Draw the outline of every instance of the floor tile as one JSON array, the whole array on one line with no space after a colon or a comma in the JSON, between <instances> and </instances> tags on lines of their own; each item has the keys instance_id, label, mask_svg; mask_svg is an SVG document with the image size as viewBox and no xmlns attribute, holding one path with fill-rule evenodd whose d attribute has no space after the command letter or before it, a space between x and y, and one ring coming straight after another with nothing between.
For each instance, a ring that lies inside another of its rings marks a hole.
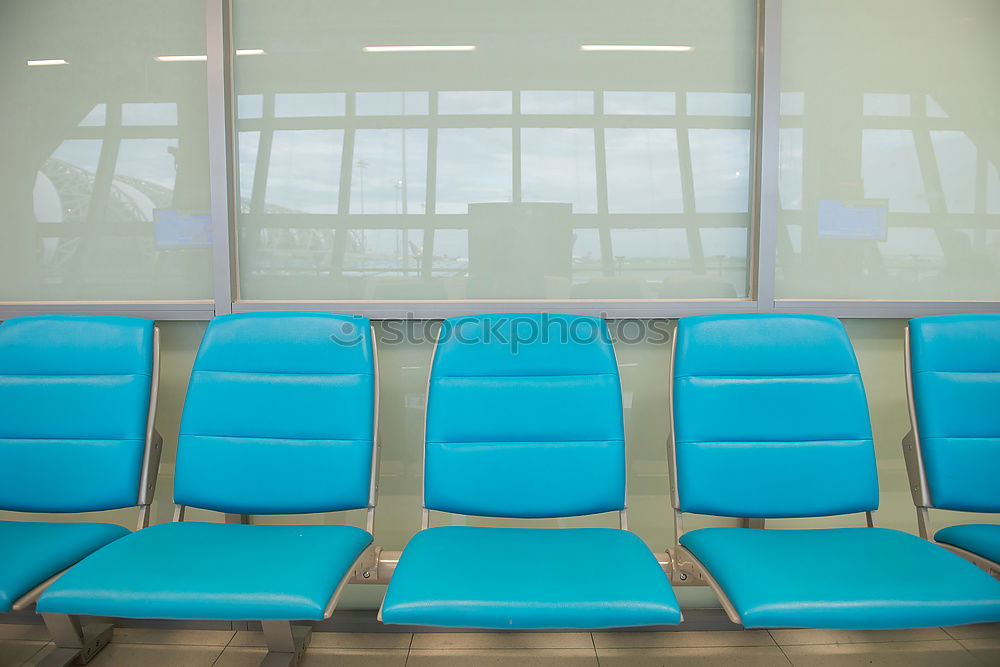
<instances>
[{"instance_id":1,"label":"floor tile","mask_svg":"<svg viewBox=\"0 0 1000 667\"><path fill-rule=\"evenodd\" d=\"M939 667L944 664L950 667L979 667L980 663L959 642L952 640L930 641L840 644L781 646L787 657L797 667L846 667L850 666L895 667Z\"/></svg>"},{"instance_id":2,"label":"floor tile","mask_svg":"<svg viewBox=\"0 0 1000 667\"><path fill-rule=\"evenodd\" d=\"M990 638L1000 638L1000 623L987 623L983 624L977 624L943 628L952 637L960 640L967 639Z\"/></svg>"},{"instance_id":3,"label":"floor tile","mask_svg":"<svg viewBox=\"0 0 1000 667\"><path fill-rule=\"evenodd\" d=\"M580 667L588 665L599 667L595 650L575 649L507 649L492 648L475 650L454 649L448 650L427 650L411 649L405 667L465 667L471 665L478 667Z\"/></svg>"},{"instance_id":4,"label":"floor tile","mask_svg":"<svg viewBox=\"0 0 1000 667\"><path fill-rule=\"evenodd\" d=\"M411 640L411 633L357 633L335 632L312 632L309 646L313 648L349 648L364 649L371 648L404 649L409 648ZM228 646L235 647L265 647L263 633L258 631L238 631Z\"/></svg>"},{"instance_id":5,"label":"floor tile","mask_svg":"<svg viewBox=\"0 0 1000 667\"><path fill-rule=\"evenodd\" d=\"M919 629L866 630L785 629L769 631L777 644L784 646L819 644L865 643L876 642L924 641L947 640L951 638L942 628L921 628Z\"/></svg>"},{"instance_id":6,"label":"floor tile","mask_svg":"<svg viewBox=\"0 0 1000 667\"><path fill-rule=\"evenodd\" d=\"M100 651L87 666L90 667L121 667L125 666L160 667L211 667L222 651L222 647L171 645L146 645L115 643L113 642ZM52 649L47 647L30 661L25 667L44 657Z\"/></svg>"},{"instance_id":7,"label":"floor tile","mask_svg":"<svg viewBox=\"0 0 1000 667\"><path fill-rule=\"evenodd\" d=\"M423 650L482 649L588 649L593 651L594 644L589 632L568 633L564 632L467 632L445 633L428 632L414 634L411 648Z\"/></svg>"},{"instance_id":8,"label":"floor tile","mask_svg":"<svg viewBox=\"0 0 1000 667\"><path fill-rule=\"evenodd\" d=\"M744 667L770 667L789 664L778 646L759 646L757 647L714 647L692 648L650 648L598 649L598 655L601 667L719 667L733 665Z\"/></svg>"},{"instance_id":9,"label":"floor tile","mask_svg":"<svg viewBox=\"0 0 1000 667\"><path fill-rule=\"evenodd\" d=\"M775 642L766 630L736 630L732 631L689 631L647 632L640 631L628 632L593 632L594 642L598 650L605 648L651 648L674 647L712 647L773 646Z\"/></svg>"},{"instance_id":10,"label":"floor tile","mask_svg":"<svg viewBox=\"0 0 1000 667\"><path fill-rule=\"evenodd\" d=\"M984 665L1000 665L1000 637L991 637L989 638L967 639L960 640L959 643Z\"/></svg>"},{"instance_id":11,"label":"floor tile","mask_svg":"<svg viewBox=\"0 0 1000 667\"><path fill-rule=\"evenodd\" d=\"M18 667L41 652L48 642L46 641L28 641L22 640L0 639L0 667Z\"/></svg>"},{"instance_id":12,"label":"floor tile","mask_svg":"<svg viewBox=\"0 0 1000 667\"><path fill-rule=\"evenodd\" d=\"M408 652L404 649L380 649L376 648L356 649L317 649L310 646L305 653L303 660L299 663L299 667L405 667ZM226 649L212 667L258 667L266 653L266 649L250 647L235 647L231 646Z\"/></svg>"},{"instance_id":13,"label":"floor tile","mask_svg":"<svg viewBox=\"0 0 1000 667\"><path fill-rule=\"evenodd\" d=\"M48 641L50 637L45 626L41 624L35 625L7 624L0 624L0 639L32 640L39 641Z\"/></svg>"},{"instance_id":14,"label":"floor tile","mask_svg":"<svg viewBox=\"0 0 1000 667\"><path fill-rule=\"evenodd\" d=\"M114 629L113 642L127 644L162 645L218 646L223 647L230 643L236 631L226 630L189 630L158 628L118 628Z\"/></svg>"}]
</instances>

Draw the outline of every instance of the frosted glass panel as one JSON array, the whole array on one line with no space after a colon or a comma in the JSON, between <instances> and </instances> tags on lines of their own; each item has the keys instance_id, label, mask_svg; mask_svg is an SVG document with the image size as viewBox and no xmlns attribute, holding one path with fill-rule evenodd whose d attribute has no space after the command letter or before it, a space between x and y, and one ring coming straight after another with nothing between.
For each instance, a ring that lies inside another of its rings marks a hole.
<instances>
[{"instance_id":1,"label":"frosted glass panel","mask_svg":"<svg viewBox=\"0 0 1000 667\"><path fill-rule=\"evenodd\" d=\"M4 4L0 10L0 59L4 64L0 124L0 238L0 301L112 301L199 300L211 298L206 62L202 61L163 61L157 57L205 54L204 5L200 0L179 0L167 3L144 0L39 0ZM42 59L64 63L29 66L28 62Z\"/></svg>"},{"instance_id":2,"label":"frosted glass panel","mask_svg":"<svg viewBox=\"0 0 1000 667\"><path fill-rule=\"evenodd\" d=\"M467 214L469 203L496 202L512 202L512 133L510 129L494 128L444 128L438 132L437 169L438 173L436 213Z\"/></svg>"},{"instance_id":3,"label":"frosted glass panel","mask_svg":"<svg viewBox=\"0 0 1000 667\"><path fill-rule=\"evenodd\" d=\"M525 202L571 202L573 213L597 213L597 201L594 134L591 130L580 128L524 128L521 132L522 166L522 195Z\"/></svg>"},{"instance_id":4,"label":"frosted glass panel","mask_svg":"<svg viewBox=\"0 0 1000 667\"><path fill-rule=\"evenodd\" d=\"M240 207L237 223L241 298L293 300L631 299L740 298L747 296L747 244L755 7L749 0L627 0L622 3L536 2L344 2L234 0L235 49L264 52L235 59ZM583 45L690 45L689 51L583 49Z\"/></svg>"},{"instance_id":5,"label":"frosted glass panel","mask_svg":"<svg viewBox=\"0 0 1000 667\"><path fill-rule=\"evenodd\" d=\"M996 205L995 165L1000 159L996 120L1000 113L1000 83L995 74L1000 51L995 29L1000 25L1000 3L965 0L944 3L933 0L844 1L800 0L783 4L782 93L779 179L780 197L776 291L779 298L824 299L955 300L1000 300L1000 211Z\"/></svg>"},{"instance_id":6,"label":"frosted glass panel","mask_svg":"<svg viewBox=\"0 0 1000 667\"><path fill-rule=\"evenodd\" d=\"M684 209L677 138L677 131L673 129L635 129L611 128L606 131L606 148L609 209L611 213L682 213Z\"/></svg>"},{"instance_id":7,"label":"frosted glass panel","mask_svg":"<svg viewBox=\"0 0 1000 667\"><path fill-rule=\"evenodd\" d=\"M286 210L315 214L336 213L338 209L339 173L343 148L343 130L281 130L274 132L266 184L265 206L269 204Z\"/></svg>"}]
</instances>

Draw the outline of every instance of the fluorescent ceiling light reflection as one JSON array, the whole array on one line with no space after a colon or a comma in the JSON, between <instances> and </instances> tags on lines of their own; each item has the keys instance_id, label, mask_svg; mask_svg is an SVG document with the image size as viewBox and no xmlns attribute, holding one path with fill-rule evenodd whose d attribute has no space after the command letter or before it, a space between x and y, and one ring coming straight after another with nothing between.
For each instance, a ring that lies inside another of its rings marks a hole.
<instances>
[{"instance_id":1,"label":"fluorescent ceiling light reflection","mask_svg":"<svg viewBox=\"0 0 1000 667\"><path fill-rule=\"evenodd\" d=\"M156 56L155 60L162 62L180 62L203 61L207 61L207 55L164 55L160 56Z\"/></svg>"},{"instance_id":2,"label":"fluorescent ceiling light reflection","mask_svg":"<svg viewBox=\"0 0 1000 667\"><path fill-rule=\"evenodd\" d=\"M363 51L368 52L436 52L459 51L475 51L477 46L471 45L397 45L393 46L367 46L363 47Z\"/></svg>"},{"instance_id":3,"label":"fluorescent ceiling light reflection","mask_svg":"<svg viewBox=\"0 0 1000 667\"><path fill-rule=\"evenodd\" d=\"M266 51L263 49L238 49L235 51L236 55L266 55Z\"/></svg>"},{"instance_id":4,"label":"fluorescent ceiling light reflection","mask_svg":"<svg viewBox=\"0 0 1000 667\"><path fill-rule=\"evenodd\" d=\"M623 45L601 44L587 44L579 46L581 51L641 51L664 52L687 52L692 51L694 47L686 45Z\"/></svg>"},{"instance_id":5,"label":"fluorescent ceiling light reflection","mask_svg":"<svg viewBox=\"0 0 1000 667\"><path fill-rule=\"evenodd\" d=\"M68 64L68 61L61 59L40 59L38 60L30 60L26 61L27 66L39 66L62 65Z\"/></svg>"}]
</instances>

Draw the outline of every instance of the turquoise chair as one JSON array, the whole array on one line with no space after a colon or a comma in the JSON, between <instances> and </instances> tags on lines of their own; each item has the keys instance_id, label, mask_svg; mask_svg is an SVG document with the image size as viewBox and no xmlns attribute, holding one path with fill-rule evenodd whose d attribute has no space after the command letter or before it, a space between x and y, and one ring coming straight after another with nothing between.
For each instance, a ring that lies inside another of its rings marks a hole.
<instances>
[{"instance_id":1,"label":"turquoise chair","mask_svg":"<svg viewBox=\"0 0 1000 667\"><path fill-rule=\"evenodd\" d=\"M732 620L750 628L779 627L866 629L942 626L1000 621L1000 583L957 555L908 533L874 527L879 499L875 457L866 398L853 348L841 324L833 318L807 315L754 314L681 318L678 325L672 371L673 463L673 500L679 545L675 550L675 565L705 579L715 590ZM829 516L864 512L869 527L786 530L754 528L770 518ZM682 513L737 517L748 527L712 527L683 532Z\"/></svg>"},{"instance_id":2,"label":"turquoise chair","mask_svg":"<svg viewBox=\"0 0 1000 667\"><path fill-rule=\"evenodd\" d=\"M138 528L147 526L162 441L153 428L158 370L158 333L152 321L125 317L65 316L46 315L11 318L0 325L0 510L38 513L75 513L139 506ZM0 521L0 613L31 608L41 593L68 568L96 550L130 533L126 528L108 523L80 522ZM92 652L108 641L112 629L106 625L70 628L70 641Z\"/></svg>"},{"instance_id":3,"label":"turquoise chair","mask_svg":"<svg viewBox=\"0 0 1000 667\"><path fill-rule=\"evenodd\" d=\"M929 508L987 513L1000 513L1000 314L975 314L926 317L910 320L906 337L906 372L912 431L904 438L903 445L921 536L932 540ZM1000 578L1000 524L961 524L943 528L933 535L933 540Z\"/></svg>"},{"instance_id":4,"label":"turquoise chair","mask_svg":"<svg viewBox=\"0 0 1000 667\"><path fill-rule=\"evenodd\" d=\"M502 314L446 319L434 352L426 410L422 530L409 541L399 560L379 614L385 624L516 630L547 628L576 629L673 624L681 621L679 606L663 570L644 542L626 529L625 458L621 388L615 354L602 319L564 315ZM583 528L510 528L463 526L428 527L430 510L473 516L521 519L564 517L614 512L621 518L621 529Z\"/></svg>"},{"instance_id":5,"label":"turquoise chair","mask_svg":"<svg viewBox=\"0 0 1000 667\"><path fill-rule=\"evenodd\" d=\"M80 562L42 595L37 608L48 620L85 615L134 618L262 621L269 652L265 664L294 665L308 641L308 627L294 627L291 621L318 621L331 616L340 592L370 552L377 451L375 443L376 387L374 351L369 322L365 318L316 313L261 313L218 317L209 324L194 364L180 429L174 487L175 521L144 529L115 542ZM369 530L347 525L250 525L249 515L314 513L367 508ZM186 506L226 513L234 523L184 522Z\"/></svg>"}]
</instances>

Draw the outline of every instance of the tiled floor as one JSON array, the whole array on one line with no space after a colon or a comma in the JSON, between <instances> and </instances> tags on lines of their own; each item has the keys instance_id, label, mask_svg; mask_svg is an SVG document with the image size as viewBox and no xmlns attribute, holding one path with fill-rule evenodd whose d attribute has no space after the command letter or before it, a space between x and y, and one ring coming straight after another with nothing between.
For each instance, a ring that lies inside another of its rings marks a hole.
<instances>
[{"instance_id":1,"label":"tiled floor","mask_svg":"<svg viewBox=\"0 0 1000 667\"><path fill-rule=\"evenodd\" d=\"M1000 623L959 628L882 631L837 631L815 630L546 633L368 633L314 632L303 667L410 666L556 667L582 665L609 667L804 665L941 666L954 667L1000 665ZM90 664L96 667L256 667L264 654L261 632L220 630L173 630L116 628L114 639ZM0 625L0 667L34 666L51 648L43 626Z\"/></svg>"}]
</instances>

